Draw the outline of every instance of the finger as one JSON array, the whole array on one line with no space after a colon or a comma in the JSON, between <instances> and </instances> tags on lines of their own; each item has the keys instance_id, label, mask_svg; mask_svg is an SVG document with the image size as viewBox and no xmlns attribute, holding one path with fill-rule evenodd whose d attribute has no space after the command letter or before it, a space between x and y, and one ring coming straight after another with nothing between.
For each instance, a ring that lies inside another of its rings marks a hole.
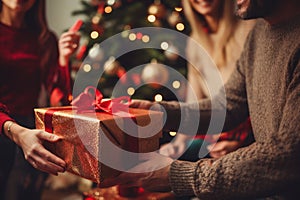
<instances>
[{"instance_id":1,"label":"finger","mask_svg":"<svg viewBox=\"0 0 300 200\"><path fill-rule=\"evenodd\" d=\"M139 108L141 103L141 100L132 100L129 105L130 107L135 108Z\"/></svg>"},{"instance_id":2,"label":"finger","mask_svg":"<svg viewBox=\"0 0 300 200\"><path fill-rule=\"evenodd\" d=\"M164 156L172 156L170 157L174 156L175 152L176 154L176 147L172 146L169 146L168 150L167 148L167 155Z\"/></svg>"},{"instance_id":3,"label":"finger","mask_svg":"<svg viewBox=\"0 0 300 200\"><path fill-rule=\"evenodd\" d=\"M168 156L168 148L166 147L161 147L163 148L159 149L159 152L161 155Z\"/></svg>"},{"instance_id":4,"label":"finger","mask_svg":"<svg viewBox=\"0 0 300 200\"><path fill-rule=\"evenodd\" d=\"M211 136L214 141L216 141L220 138L221 134L214 134L212 135Z\"/></svg>"},{"instance_id":5,"label":"finger","mask_svg":"<svg viewBox=\"0 0 300 200\"><path fill-rule=\"evenodd\" d=\"M186 150L184 145L179 145L178 147L178 151L177 152L178 156L181 156Z\"/></svg>"},{"instance_id":6,"label":"finger","mask_svg":"<svg viewBox=\"0 0 300 200\"><path fill-rule=\"evenodd\" d=\"M63 43L72 41L72 37L70 35L66 35L66 36L60 38L59 43Z\"/></svg>"},{"instance_id":7,"label":"finger","mask_svg":"<svg viewBox=\"0 0 300 200\"><path fill-rule=\"evenodd\" d=\"M38 157L35 157L33 162L31 162L32 166L37 169L41 171L43 171L50 174L57 175L58 175L59 172L64 172L64 169L61 167L56 165L51 162L45 160L40 157L36 156Z\"/></svg>"},{"instance_id":8,"label":"finger","mask_svg":"<svg viewBox=\"0 0 300 200\"><path fill-rule=\"evenodd\" d=\"M225 149L224 146L225 144L223 142L219 142L211 145L208 145L207 148L211 148L208 150L213 151L220 151Z\"/></svg>"},{"instance_id":9,"label":"finger","mask_svg":"<svg viewBox=\"0 0 300 200\"><path fill-rule=\"evenodd\" d=\"M41 132L38 132L37 137L42 140L45 140L51 142L56 142L61 139L62 139L62 138L54 134L43 131L39 131Z\"/></svg>"},{"instance_id":10,"label":"finger","mask_svg":"<svg viewBox=\"0 0 300 200\"><path fill-rule=\"evenodd\" d=\"M66 164L64 160L55 155L41 146L41 147L37 153L36 153L39 157L44 158L44 160L47 162L49 162L54 163L52 164L59 167L56 167L60 169L60 172L64 172L66 168Z\"/></svg>"},{"instance_id":11,"label":"finger","mask_svg":"<svg viewBox=\"0 0 300 200\"><path fill-rule=\"evenodd\" d=\"M218 153L220 152L212 151L214 152L210 152L209 155L213 158L219 158L222 156Z\"/></svg>"},{"instance_id":12,"label":"finger","mask_svg":"<svg viewBox=\"0 0 300 200\"><path fill-rule=\"evenodd\" d=\"M59 47L60 45L60 49L70 48L74 48L73 49L78 47L78 44L75 42L70 41L67 41L60 43Z\"/></svg>"}]
</instances>

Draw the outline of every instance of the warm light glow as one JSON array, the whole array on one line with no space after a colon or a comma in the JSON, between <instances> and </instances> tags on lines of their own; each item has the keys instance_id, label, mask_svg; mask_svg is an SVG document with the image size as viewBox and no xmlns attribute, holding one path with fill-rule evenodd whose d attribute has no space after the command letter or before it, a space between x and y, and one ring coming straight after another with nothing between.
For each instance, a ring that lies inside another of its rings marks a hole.
<instances>
[{"instance_id":1,"label":"warm light glow","mask_svg":"<svg viewBox=\"0 0 300 200\"><path fill-rule=\"evenodd\" d=\"M148 35L144 35L142 38L142 40L144 43L148 43L150 41L150 37Z\"/></svg>"},{"instance_id":2,"label":"warm light glow","mask_svg":"<svg viewBox=\"0 0 300 200\"><path fill-rule=\"evenodd\" d=\"M174 137L174 135L175 137L177 133L175 132L169 132L169 135Z\"/></svg>"},{"instance_id":3,"label":"warm light glow","mask_svg":"<svg viewBox=\"0 0 300 200\"><path fill-rule=\"evenodd\" d=\"M93 17L92 20L93 25L94 24L98 24L100 21L101 17L97 15Z\"/></svg>"},{"instance_id":4,"label":"warm light glow","mask_svg":"<svg viewBox=\"0 0 300 200\"><path fill-rule=\"evenodd\" d=\"M106 6L108 7L105 7L104 11L106 11L104 12L108 14L112 12L112 7L111 6Z\"/></svg>"},{"instance_id":5,"label":"warm light glow","mask_svg":"<svg viewBox=\"0 0 300 200\"><path fill-rule=\"evenodd\" d=\"M181 84L179 81L174 81L172 84L173 88L177 89L180 88Z\"/></svg>"},{"instance_id":6,"label":"warm light glow","mask_svg":"<svg viewBox=\"0 0 300 200\"><path fill-rule=\"evenodd\" d=\"M167 50L169 48L169 44L167 42L163 42L161 43L161 47L163 50Z\"/></svg>"},{"instance_id":7,"label":"warm light glow","mask_svg":"<svg viewBox=\"0 0 300 200\"><path fill-rule=\"evenodd\" d=\"M185 27L183 23L178 23L176 26L177 30L182 31L186 28Z\"/></svg>"},{"instance_id":8,"label":"warm light glow","mask_svg":"<svg viewBox=\"0 0 300 200\"><path fill-rule=\"evenodd\" d=\"M161 94L156 94L158 95L155 95L154 99L156 102L160 102L164 99L163 98Z\"/></svg>"},{"instance_id":9,"label":"warm light glow","mask_svg":"<svg viewBox=\"0 0 300 200\"><path fill-rule=\"evenodd\" d=\"M68 100L71 101L73 100L73 97L70 93L68 96Z\"/></svg>"},{"instance_id":10,"label":"warm light glow","mask_svg":"<svg viewBox=\"0 0 300 200\"><path fill-rule=\"evenodd\" d=\"M127 90L128 95L130 95L130 96L134 94L135 93L135 89L133 87L129 87Z\"/></svg>"},{"instance_id":11,"label":"warm light glow","mask_svg":"<svg viewBox=\"0 0 300 200\"><path fill-rule=\"evenodd\" d=\"M129 25L125 25L124 28L124 30L130 30L131 28L131 26Z\"/></svg>"},{"instance_id":12,"label":"warm light glow","mask_svg":"<svg viewBox=\"0 0 300 200\"><path fill-rule=\"evenodd\" d=\"M139 40L141 40L143 36L143 34L139 32L137 33L136 34L136 38Z\"/></svg>"},{"instance_id":13,"label":"warm light glow","mask_svg":"<svg viewBox=\"0 0 300 200\"><path fill-rule=\"evenodd\" d=\"M130 33L129 36L129 40L132 41L136 40L136 34L134 33Z\"/></svg>"},{"instance_id":14,"label":"warm light glow","mask_svg":"<svg viewBox=\"0 0 300 200\"><path fill-rule=\"evenodd\" d=\"M175 11L180 12L184 9L181 7L175 7Z\"/></svg>"},{"instance_id":15,"label":"warm light glow","mask_svg":"<svg viewBox=\"0 0 300 200\"><path fill-rule=\"evenodd\" d=\"M129 36L129 31L127 29L125 32L124 30L121 34L122 37L125 38Z\"/></svg>"},{"instance_id":16,"label":"warm light glow","mask_svg":"<svg viewBox=\"0 0 300 200\"><path fill-rule=\"evenodd\" d=\"M99 33L96 31L92 31L90 35L92 39L97 39L99 37Z\"/></svg>"},{"instance_id":17,"label":"warm light glow","mask_svg":"<svg viewBox=\"0 0 300 200\"><path fill-rule=\"evenodd\" d=\"M88 72L90 72L92 68L91 65L87 64L86 63L83 67L83 71Z\"/></svg>"},{"instance_id":18,"label":"warm light glow","mask_svg":"<svg viewBox=\"0 0 300 200\"><path fill-rule=\"evenodd\" d=\"M147 19L148 19L148 21L152 23L156 21L156 17L153 15L149 15Z\"/></svg>"},{"instance_id":19,"label":"warm light glow","mask_svg":"<svg viewBox=\"0 0 300 200\"><path fill-rule=\"evenodd\" d=\"M107 4L109 5L113 5L115 2L115 0L107 0Z\"/></svg>"},{"instance_id":20,"label":"warm light glow","mask_svg":"<svg viewBox=\"0 0 300 200\"><path fill-rule=\"evenodd\" d=\"M158 7L156 6L151 6L148 11L149 13L153 14L154 13L158 13Z\"/></svg>"}]
</instances>

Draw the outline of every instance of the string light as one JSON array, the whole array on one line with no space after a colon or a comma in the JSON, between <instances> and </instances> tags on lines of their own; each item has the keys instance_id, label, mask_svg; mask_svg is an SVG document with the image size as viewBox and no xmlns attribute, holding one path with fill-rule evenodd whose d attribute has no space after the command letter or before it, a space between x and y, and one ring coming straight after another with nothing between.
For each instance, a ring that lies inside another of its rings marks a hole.
<instances>
[{"instance_id":1,"label":"string light","mask_svg":"<svg viewBox=\"0 0 300 200\"><path fill-rule=\"evenodd\" d=\"M92 31L90 35L92 39L97 39L99 37L99 33L96 31Z\"/></svg>"},{"instance_id":2,"label":"string light","mask_svg":"<svg viewBox=\"0 0 300 200\"><path fill-rule=\"evenodd\" d=\"M136 38L139 40L141 40L143 36L143 34L139 32L137 33L136 34Z\"/></svg>"},{"instance_id":3,"label":"string light","mask_svg":"<svg viewBox=\"0 0 300 200\"><path fill-rule=\"evenodd\" d=\"M181 85L180 81L174 81L172 84L173 88L178 89L179 89Z\"/></svg>"},{"instance_id":4,"label":"string light","mask_svg":"<svg viewBox=\"0 0 300 200\"><path fill-rule=\"evenodd\" d=\"M87 64L86 63L83 67L83 71L88 72L90 72L92 68L91 65Z\"/></svg>"},{"instance_id":5,"label":"string light","mask_svg":"<svg viewBox=\"0 0 300 200\"><path fill-rule=\"evenodd\" d=\"M127 31L123 31L121 34L121 35L123 38L127 38L129 35L129 31L125 30Z\"/></svg>"},{"instance_id":6,"label":"string light","mask_svg":"<svg viewBox=\"0 0 300 200\"><path fill-rule=\"evenodd\" d=\"M175 132L169 132L169 135L173 137L176 136L177 133Z\"/></svg>"},{"instance_id":7,"label":"string light","mask_svg":"<svg viewBox=\"0 0 300 200\"><path fill-rule=\"evenodd\" d=\"M128 95L130 95L130 96L134 94L135 93L135 89L133 87L129 87L127 90Z\"/></svg>"},{"instance_id":8,"label":"string light","mask_svg":"<svg viewBox=\"0 0 300 200\"><path fill-rule=\"evenodd\" d=\"M148 19L148 21L152 23L156 21L156 17L153 15L149 15L147 19Z\"/></svg>"},{"instance_id":9,"label":"string light","mask_svg":"<svg viewBox=\"0 0 300 200\"><path fill-rule=\"evenodd\" d=\"M150 41L150 37L148 35L144 35L142 38L142 40L144 43L148 43Z\"/></svg>"},{"instance_id":10,"label":"string light","mask_svg":"<svg viewBox=\"0 0 300 200\"><path fill-rule=\"evenodd\" d=\"M134 33L130 33L129 36L128 36L130 41L135 41L136 39L136 34Z\"/></svg>"},{"instance_id":11,"label":"string light","mask_svg":"<svg viewBox=\"0 0 300 200\"><path fill-rule=\"evenodd\" d=\"M115 0L107 0L107 4L109 5L113 5L115 2Z\"/></svg>"},{"instance_id":12,"label":"string light","mask_svg":"<svg viewBox=\"0 0 300 200\"><path fill-rule=\"evenodd\" d=\"M110 6L106 6L104 10L104 12L108 14L112 12L112 7Z\"/></svg>"},{"instance_id":13,"label":"string light","mask_svg":"<svg viewBox=\"0 0 300 200\"><path fill-rule=\"evenodd\" d=\"M176 25L176 29L180 31L182 31L186 28L185 27L183 23L179 23Z\"/></svg>"},{"instance_id":14,"label":"string light","mask_svg":"<svg viewBox=\"0 0 300 200\"><path fill-rule=\"evenodd\" d=\"M181 7L175 7L175 11L180 12L184 9Z\"/></svg>"},{"instance_id":15,"label":"string light","mask_svg":"<svg viewBox=\"0 0 300 200\"><path fill-rule=\"evenodd\" d=\"M161 94L156 94L158 95L155 95L154 99L156 102L160 102L164 99L163 98Z\"/></svg>"},{"instance_id":16,"label":"string light","mask_svg":"<svg viewBox=\"0 0 300 200\"><path fill-rule=\"evenodd\" d=\"M167 50L169 48L169 44L167 42L163 42L161 43L161 47L163 50Z\"/></svg>"},{"instance_id":17,"label":"string light","mask_svg":"<svg viewBox=\"0 0 300 200\"><path fill-rule=\"evenodd\" d=\"M100 21L101 17L97 15L93 17L92 20L93 25L94 24L98 24Z\"/></svg>"}]
</instances>

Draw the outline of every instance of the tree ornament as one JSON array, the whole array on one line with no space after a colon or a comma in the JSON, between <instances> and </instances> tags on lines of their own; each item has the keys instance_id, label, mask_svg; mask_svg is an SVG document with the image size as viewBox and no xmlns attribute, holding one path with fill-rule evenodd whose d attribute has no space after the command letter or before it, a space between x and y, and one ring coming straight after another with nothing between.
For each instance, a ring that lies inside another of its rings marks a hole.
<instances>
[{"instance_id":1,"label":"tree ornament","mask_svg":"<svg viewBox=\"0 0 300 200\"><path fill-rule=\"evenodd\" d=\"M90 49L88 54L90 58L94 60L95 61L101 61L103 59L104 53L102 49L101 49L99 44L94 44L94 46Z\"/></svg>"},{"instance_id":2,"label":"tree ornament","mask_svg":"<svg viewBox=\"0 0 300 200\"><path fill-rule=\"evenodd\" d=\"M148 12L150 15L154 15L157 18L161 19L162 17L163 19L166 14L166 9L164 5L159 2L161 1L156 1L148 8Z\"/></svg>"},{"instance_id":3,"label":"tree ornament","mask_svg":"<svg viewBox=\"0 0 300 200\"><path fill-rule=\"evenodd\" d=\"M169 77L169 73L167 68L162 64L154 62L150 62L152 63L147 64L144 68L141 76L143 81L147 84L154 88L158 88L167 83Z\"/></svg>"}]
</instances>

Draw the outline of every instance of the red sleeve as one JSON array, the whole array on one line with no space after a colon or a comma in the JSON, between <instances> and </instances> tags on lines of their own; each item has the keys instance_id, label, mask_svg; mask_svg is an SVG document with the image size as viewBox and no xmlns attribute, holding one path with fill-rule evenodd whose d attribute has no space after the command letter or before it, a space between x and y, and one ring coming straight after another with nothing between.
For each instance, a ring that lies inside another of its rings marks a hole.
<instances>
[{"instance_id":1,"label":"red sleeve","mask_svg":"<svg viewBox=\"0 0 300 200\"><path fill-rule=\"evenodd\" d=\"M234 129L230 131L224 133L220 136L220 140L233 140L242 142L243 145L247 145L253 142L254 138L253 139L253 134L252 130L251 121L249 117L247 120Z\"/></svg>"},{"instance_id":2,"label":"red sleeve","mask_svg":"<svg viewBox=\"0 0 300 200\"><path fill-rule=\"evenodd\" d=\"M5 105L1 103L0 104L0 127L1 127L0 131L0 135L2 135L4 133L3 130L3 126L6 121L14 121L8 114L9 112Z\"/></svg>"}]
</instances>

